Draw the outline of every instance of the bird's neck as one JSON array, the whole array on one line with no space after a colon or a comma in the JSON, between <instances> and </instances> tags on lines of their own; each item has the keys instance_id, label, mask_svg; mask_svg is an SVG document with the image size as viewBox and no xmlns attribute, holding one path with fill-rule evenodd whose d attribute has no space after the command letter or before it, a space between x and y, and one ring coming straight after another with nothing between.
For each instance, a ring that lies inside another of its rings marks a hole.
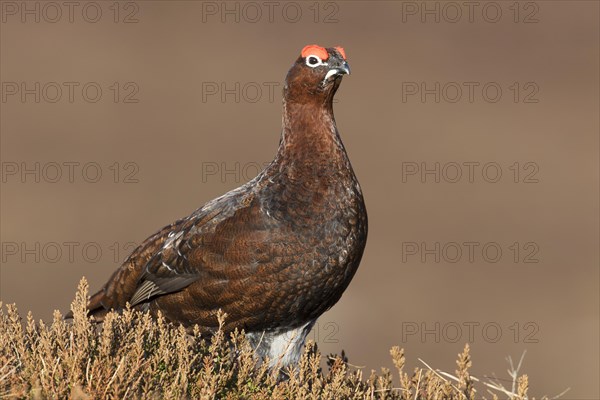
<instances>
[{"instance_id":1,"label":"bird's neck","mask_svg":"<svg viewBox=\"0 0 600 400\"><path fill-rule=\"evenodd\" d=\"M317 163L321 166L341 167L348 163L345 150L338 133L331 103L306 103L284 102L282 128L282 134L277 158L283 163Z\"/></svg>"}]
</instances>

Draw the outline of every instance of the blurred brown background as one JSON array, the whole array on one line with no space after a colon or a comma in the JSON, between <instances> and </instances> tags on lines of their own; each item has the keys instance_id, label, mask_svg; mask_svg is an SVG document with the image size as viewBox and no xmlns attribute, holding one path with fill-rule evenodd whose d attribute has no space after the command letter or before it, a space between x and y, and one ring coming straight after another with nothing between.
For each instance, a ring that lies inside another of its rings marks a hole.
<instances>
[{"instance_id":1,"label":"blurred brown background","mask_svg":"<svg viewBox=\"0 0 600 400\"><path fill-rule=\"evenodd\" d=\"M598 110L599 4L594 1L481 2L472 9L460 2L256 2L79 2L70 9L59 2L2 2L1 53L2 256L0 298L47 320L54 309L66 310L82 275L96 291L132 248L156 230L253 177L259 164L272 160L279 140L282 80L304 44L344 45L353 73L344 79L335 107L337 123L366 197L370 221L369 240L361 268L339 304L322 316L313 335L324 353L346 350L352 363L369 369L390 366L389 347L398 344L405 348L411 369L419 357L445 371L454 372L454 360L466 342L471 342L475 376L495 373L507 379L505 356L517 358L527 349L523 372L530 374L531 395L554 395L571 386L567 399L599 399Z\"/></svg>"}]
</instances>

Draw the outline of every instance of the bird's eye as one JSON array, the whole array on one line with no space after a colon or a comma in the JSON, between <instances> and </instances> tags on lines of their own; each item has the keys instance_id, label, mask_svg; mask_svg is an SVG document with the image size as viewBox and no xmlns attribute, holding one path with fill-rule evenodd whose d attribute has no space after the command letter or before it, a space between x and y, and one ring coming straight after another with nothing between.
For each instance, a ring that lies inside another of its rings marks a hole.
<instances>
[{"instance_id":1,"label":"bird's eye","mask_svg":"<svg viewBox=\"0 0 600 400\"><path fill-rule=\"evenodd\" d=\"M306 61L307 65L313 68L319 65L321 65L323 64L320 58L316 56L312 55L308 57L307 56Z\"/></svg>"}]
</instances>

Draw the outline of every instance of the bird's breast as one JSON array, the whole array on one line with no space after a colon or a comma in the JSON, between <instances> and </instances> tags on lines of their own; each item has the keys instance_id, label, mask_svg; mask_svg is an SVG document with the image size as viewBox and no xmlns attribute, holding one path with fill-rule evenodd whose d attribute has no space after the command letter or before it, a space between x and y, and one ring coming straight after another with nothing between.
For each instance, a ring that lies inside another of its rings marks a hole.
<instances>
[{"instance_id":1,"label":"bird's breast","mask_svg":"<svg viewBox=\"0 0 600 400\"><path fill-rule=\"evenodd\" d=\"M278 221L280 245L275 248L274 260L280 260L282 267L274 277L281 285L282 298L274 301L274 307L287 310L286 314L315 318L334 304L348 285L358 267L366 243L367 227L366 212L360 188L355 179L345 178L326 182L279 182L275 179L277 186L273 196L261 196L265 201L263 211L268 218Z\"/></svg>"}]
</instances>

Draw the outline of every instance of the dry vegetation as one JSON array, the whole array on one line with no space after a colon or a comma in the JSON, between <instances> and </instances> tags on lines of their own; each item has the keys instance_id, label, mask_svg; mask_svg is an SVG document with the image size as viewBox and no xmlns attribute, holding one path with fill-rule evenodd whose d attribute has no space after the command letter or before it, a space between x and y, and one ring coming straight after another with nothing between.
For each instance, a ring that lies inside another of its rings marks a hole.
<instances>
[{"instance_id":1,"label":"dry vegetation","mask_svg":"<svg viewBox=\"0 0 600 400\"><path fill-rule=\"evenodd\" d=\"M321 356L314 344L308 344L300 362L285 381L278 378L277 372L269 371L265 363L257 365L251 348L242 333L234 332L230 336L220 332L207 341L196 335L188 335L183 328L170 325L163 319L153 320L146 314L131 310L108 315L101 330L86 318L87 284L83 279L72 306L74 321L65 321L57 310L51 325L36 323L30 313L25 321L21 320L14 305L0 306L0 398L70 398L75 399L146 398L292 399L458 399L507 398L513 400L527 399L528 382L526 375L519 376L513 367L511 387L505 388L496 381L482 382L468 373L471 363L468 344L458 358L456 374L449 374L426 366L407 373L404 369L405 359L403 350L397 347L391 348L391 355L399 377L394 377L391 371L383 368L379 374L373 371L369 374L351 366L345 356L328 356L326 372L321 369ZM394 386L394 379L400 383Z\"/></svg>"}]
</instances>

